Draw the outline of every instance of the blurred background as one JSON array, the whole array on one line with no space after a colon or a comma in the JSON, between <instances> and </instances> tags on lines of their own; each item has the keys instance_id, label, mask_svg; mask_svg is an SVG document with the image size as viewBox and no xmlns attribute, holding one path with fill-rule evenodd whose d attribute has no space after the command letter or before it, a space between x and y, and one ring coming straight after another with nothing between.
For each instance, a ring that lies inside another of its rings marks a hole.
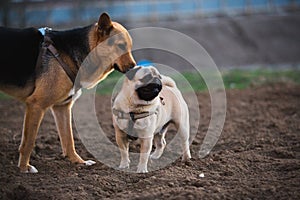
<instances>
[{"instance_id":1,"label":"blurred background","mask_svg":"<svg viewBox=\"0 0 300 200\"><path fill-rule=\"evenodd\" d=\"M278 69L299 69L300 53L300 0L158 0L151 1L141 0L120 1L114 0L107 1L101 0L0 0L0 25L10 27L40 27L47 26L59 30L88 25L97 21L100 13L107 12L113 20L122 23L127 29L150 26L164 27L179 31L189 36L201 44L207 51L221 70L234 68L245 69L267 68ZM168 65L180 70L188 70L192 68L184 59L170 53L151 49L147 49L134 52L136 60L147 60Z\"/></svg>"}]
</instances>

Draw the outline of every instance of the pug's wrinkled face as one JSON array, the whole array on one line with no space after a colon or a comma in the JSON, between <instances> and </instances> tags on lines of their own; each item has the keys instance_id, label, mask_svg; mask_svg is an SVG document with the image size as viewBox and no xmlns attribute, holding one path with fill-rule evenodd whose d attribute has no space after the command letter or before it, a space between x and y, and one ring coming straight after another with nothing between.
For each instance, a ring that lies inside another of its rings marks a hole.
<instances>
[{"instance_id":1,"label":"pug's wrinkled face","mask_svg":"<svg viewBox=\"0 0 300 200\"><path fill-rule=\"evenodd\" d=\"M128 80L128 84L132 85L132 87L136 93L139 99L145 101L151 101L156 98L162 89L162 85L161 78L160 74L156 68L152 66L146 67L137 66L127 72L126 76Z\"/></svg>"}]
</instances>

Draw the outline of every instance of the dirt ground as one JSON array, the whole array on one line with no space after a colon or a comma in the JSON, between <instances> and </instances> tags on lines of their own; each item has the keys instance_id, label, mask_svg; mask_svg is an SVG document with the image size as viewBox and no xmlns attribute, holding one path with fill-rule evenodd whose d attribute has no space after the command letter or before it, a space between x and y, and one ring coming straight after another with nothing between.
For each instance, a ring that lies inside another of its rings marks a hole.
<instances>
[{"instance_id":1,"label":"dirt ground","mask_svg":"<svg viewBox=\"0 0 300 200\"><path fill-rule=\"evenodd\" d=\"M39 174L22 174L18 172L17 164L18 158L18 147L20 143L24 106L15 100L0 100L0 131L1 135L0 156L1 163L0 174L0 199L144 199L283 199L300 199L300 87L292 84L271 84L243 90L227 90L228 106L226 122L220 139L210 155L203 159L196 158L207 129L210 117L210 105L209 94L205 92L197 94L200 103L201 121L197 135L191 146L193 159L189 162L183 164L179 159L165 168L145 174L128 173L112 169L99 162L95 165L90 167L72 164L61 156L61 150L53 119L49 111L46 115L41 126L34 151L31 158L31 163L39 169ZM110 96L101 96L96 99L99 120L105 130L113 133L110 111ZM75 130L76 147L80 155L86 159L94 159L79 140ZM202 172L205 177L199 177Z\"/></svg>"}]
</instances>

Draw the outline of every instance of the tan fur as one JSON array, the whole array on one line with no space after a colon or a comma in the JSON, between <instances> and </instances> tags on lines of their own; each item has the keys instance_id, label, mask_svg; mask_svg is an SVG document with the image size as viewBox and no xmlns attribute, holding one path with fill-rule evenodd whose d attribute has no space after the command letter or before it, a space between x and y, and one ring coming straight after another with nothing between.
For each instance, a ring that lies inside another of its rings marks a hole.
<instances>
[{"instance_id":1,"label":"tan fur","mask_svg":"<svg viewBox=\"0 0 300 200\"><path fill-rule=\"evenodd\" d=\"M164 86L172 87L176 87L176 82L175 84L174 80L169 77L165 76L162 75L163 79L162 77L162 82Z\"/></svg>"},{"instance_id":2,"label":"tan fur","mask_svg":"<svg viewBox=\"0 0 300 200\"><path fill-rule=\"evenodd\" d=\"M191 158L189 146L189 137L190 133L189 120L189 114L188 107L174 81L169 77L158 74L160 73L154 67L148 66L150 67L141 68L137 71L133 79L125 78L121 90L117 95L113 103L113 110L121 111L124 113L146 113L144 112L153 113L156 111L156 113L134 121L133 129L141 143L139 163L137 167L137 173L148 173L147 166L149 155L151 159L157 159L161 156L166 145L165 136L167 131L167 127L170 122L174 123L174 124L177 129L181 142L183 155L182 160L185 161ZM120 168L129 168L130 162L128 150L129 144L127 134L131 133L126 132L128 129L129 119L119 118L117 115L113 114L113 124L115 128L116 140L120 150L121 156ZM144 86L143 79L146 75L161 79L162 89L158 95L152 101L145 101L139 98L135 89ZM150 155L153 142L156 148L154 152ZM134 70L138 68L138 67L131 69Z\"/></svg>"},{"instance_id":3,"label":"tan fur","mask_svg":"<svg viewBox=\"0 0 300 200\"><path fill-rule=\"evenodd\" d=\"M22 172L38 172L29 162L31 153L34 146L39 127L45 112L50 108L54 116L61 143L63 153L72 163L80 163L93 164L93 162L87 162L78 155L75 149L71 124L72 120L71 110L74 102L72 99L68 102L64 102L69 96L69 94L73 87L73 83L69 78L66 73L55 58L51 58L48 64L48 69L46 73L42 73L35 81L35 83L28 84L24 89L18 89L14 87L5 87L0 89L20 100L26 103L26 108L23 127L22 139L21 144L19 149L20 153L19 162L18 166ZM125 36L121 39L131 45L127 48L128 52L116 61L124 73L130 66L136 64L130 52L132 43L130 36L124 27L115 22L109 22L113 26L110 35L101 36L100 29L97 24L101 21L102 14L98 22L93 26L89 33L89 44L91 50L96 48L99 43L104 42L109 37L115 34L120 33ZM99 68L95 73L90 76L82 77L82 82L87 81L92 87L105 78L113 69L112 63L111 65L98 66ZM73 64L70 57L65 54L61 54L60 56L63 61L70 67L72 71L76 71L76 68ZM110 20L108 16L104 16L106 20ZM106 52L110 54L115 52Z\"/></svg>"}]
</instances>

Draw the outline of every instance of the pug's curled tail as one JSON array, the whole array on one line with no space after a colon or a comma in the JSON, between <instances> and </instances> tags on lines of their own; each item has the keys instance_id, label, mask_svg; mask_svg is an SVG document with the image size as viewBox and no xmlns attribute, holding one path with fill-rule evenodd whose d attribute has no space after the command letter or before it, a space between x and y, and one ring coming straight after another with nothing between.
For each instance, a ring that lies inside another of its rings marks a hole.
<instances>
[{"instance_id":1,"label":"pug's curled tail","mask_svg":"<svg viewBox=\"0 0 300 200\"><path fill-rule=\"evenodd\" d=\"M167 76L162 76L162 83L164 86L175 87L176 87L176 84L174 80Z\"/></svg>"}]
</instances>

